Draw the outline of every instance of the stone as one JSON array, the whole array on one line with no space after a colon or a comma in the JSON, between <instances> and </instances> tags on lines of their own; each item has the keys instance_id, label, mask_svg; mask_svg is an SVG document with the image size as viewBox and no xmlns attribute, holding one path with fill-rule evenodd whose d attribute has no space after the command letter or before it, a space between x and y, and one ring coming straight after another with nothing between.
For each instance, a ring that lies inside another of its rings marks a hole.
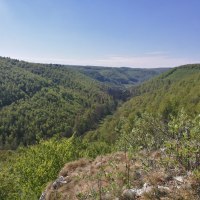
<instances>
[{"instance_id":1,"label":"stone","mask_svg":"<svg viewBox=\"0 0 200 200\"><path fill-rule=\"evenodd\" d=\"M135 200L137 195L136 194L136 189L127 189L125 190L124 190L122 194L123 198L130 200Z\"/></svg>"},{"instance_id":2,"label":"stone","mask_svg":"<svg viewBox=\"0 0 200 200\"><path fill-rule=\"evenodd\" d=\"M166 190L164 191L170 191L170 188L165 186L159 186L158 184L158 189L162 191Z\"/></svg>"},{"instance_id":3,"label":"stone","mask_svg":"<svg viewBox=\"0 0 200 200\"><path fill-rule=\"evenodd\" d=\"M64 180L66 179L62 176L59 177L59 178L54 181L52 185L53 187L53 189L57 189L58 188L62 185L68 182Z\"/></svg>"},{"instance_id":4,"label":"stone","mask_svg":"<svg viewBox=\"0 0 200 200\"><path fill-rule=\"evenodd\" d=\"M45 200L46 198L45 199L46 195L46 191L42 193L39 199L40 200Z\"/></svg>"},{"instance_id":5,"label":"stone","mask_svg":"<svg viewBox=\"0 0 200 200\"><path fill-rule=\"evenodd\" d=\"M147 193L151 191L153 187L151 186L147 183L146 182L143 186L143 188L136 190L136 194L139 196L140 196L145 193Z\"/></svg>"},{"instance_id":6,"label":"stone","mask_svg":"<svg viewBox=\"0 0 200 200\"><path fill-rule=\"evenodd\" d=\"M154 188L147 183L145 183L141 189L134 189L136 188L131 189L127 189L123 191L122 196L127 199L132 200L134 200L141 196L145 193L151 192L150 191Z\"/></svg>"},{"instance_id":7,"label":"stone","mask_svg":"<svg viewBox=\"0 0 200 200\"><path fill-rule=\"evenodd\" d=\"M176 176L178 177L174 177L174 181L175 180L181 183L184 183L184 177L182 176Z\"/></svg>"}]
</instances>

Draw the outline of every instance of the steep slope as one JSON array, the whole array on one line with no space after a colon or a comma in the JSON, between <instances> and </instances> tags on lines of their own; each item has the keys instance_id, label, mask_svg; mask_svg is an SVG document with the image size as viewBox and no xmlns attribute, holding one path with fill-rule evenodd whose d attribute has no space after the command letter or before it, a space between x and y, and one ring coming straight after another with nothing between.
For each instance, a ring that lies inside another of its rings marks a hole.
<instances>
[{"instance_id":1,"label":"steep slope","mask_svg":"<svg viewBox=\"0 0 200 200\"><path fill-rule=\"evenodd\" d=\"M51 82L41 77L36 74L31 73L15 65L16 60L5 59L1 58L0 61L0 108L4 106L10 105L12 103L20 99L32 96L37 92L43 87L47 87L51 85Z\"/></svg>"},{"instance_id":2,"label":"steep slope","mask_svg":"<svg viewBox=\"0 0 200 200\"><path fill-rule=\"evenodd\" d=\"M122 124L126 122L127 126L132 126L134 119L141 116L144 112L148 112L153 114L154 116L161 115L164 121L167 121L170 115L171 114L175 115L183 108L189 115L194 116L200 112L200 64L196 64L192 65L188 65L175 68L163 74L158 77L146 82L143 84L132 88L132 92L134 97L127 102L122 105L112 116L107 117L102 123L97 130L90 132L85 137L90 140L96 139L98 138L111 143L116 139L119 134L119 128L123 132L121 129Z\"/></svg>"}]
</instances>

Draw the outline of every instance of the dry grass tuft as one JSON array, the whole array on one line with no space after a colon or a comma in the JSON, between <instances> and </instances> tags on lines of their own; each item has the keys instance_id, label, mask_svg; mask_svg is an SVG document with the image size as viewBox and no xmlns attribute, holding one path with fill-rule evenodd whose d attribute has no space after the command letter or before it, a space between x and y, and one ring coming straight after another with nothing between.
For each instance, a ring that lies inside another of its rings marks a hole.
<instances>
[{"instance_id":1,"label":"dry grass tuft","mask_svg":"<svg viewBox=\"0 0 200 200\"><path fill-rule=\"evenodd\" d=\"M152 173L148 174L147 181L149 183L154 186L159 185L163 185L165 183L166 175L164 172L160 171L153 171Z\"/></svg>"},{"instance_id":2,"label":"dry grass tuft","mask_svg":"<svg viewBox=\"0 0 200 200\"><path fill-rule=\"evenodd\" d=\"M83 158L83 159L78 160L73 162L67 163L61 171L60 170L59 176L64 176L64 177L68 175L68 173L75 171L77 168L81 168L80 169L84 167L90 163L90 161L86 159Z\"/></svg>"}]
</instances>

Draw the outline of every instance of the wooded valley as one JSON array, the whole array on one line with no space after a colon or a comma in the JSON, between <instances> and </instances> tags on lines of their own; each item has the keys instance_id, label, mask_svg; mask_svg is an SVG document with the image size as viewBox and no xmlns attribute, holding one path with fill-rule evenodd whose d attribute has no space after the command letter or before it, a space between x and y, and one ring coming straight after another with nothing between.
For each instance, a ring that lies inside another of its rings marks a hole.
<instances>
[{"instance_id":1,"label":"wooded valley","mask_svg":"<svg viewBox=\"0 0 200 200\"><path fill-rule=\"evenodd\" d=\"M143 164L149 161L146 156L161 149L165 149L165 159L158 163L159 169L165 169L166 173L170 173L172 168L182 173L192 172L196 184L193 190L197 192L191 193L192 197L199 199L198 193L200 174L200 133L200 64L195 64L182 66L170 69L150 69L116 68L62 65L29 63L8 58L0 58L0 143L1 153L0 164L0 199L38 199L50 181L54 181L64 164L81 158L94 159L98 156L111 155L119 151L137 158L141 152L146 152L141 159ZM113 196L116 191L120 193L123 187L130 188L133 184L130 180L130 175L125 174L122 185L111 189ZM96 196L88 199L101 199L102 192L107 193L106 188L95 192ZM147 173L153 170L152 164L147 163L145 168ZM78 193L76 199L86 199L86 194ZM61 199L65 199L64 193L57 191ZM109 186L115 183L110 178ZM129 170L126 159L124 164Z\"/></svg>"}]
</instances>

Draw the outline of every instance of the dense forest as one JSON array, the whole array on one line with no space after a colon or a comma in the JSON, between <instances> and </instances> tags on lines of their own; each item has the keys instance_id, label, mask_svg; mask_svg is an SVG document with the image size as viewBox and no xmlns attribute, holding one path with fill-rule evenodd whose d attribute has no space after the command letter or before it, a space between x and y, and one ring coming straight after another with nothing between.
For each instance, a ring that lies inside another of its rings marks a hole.
<instances>
[{"instance_id":1,"label":"dense forest","mask_svg":"<svg viewBox=\"0 0 200 200\"><path fill-rule=\"evenodd\" d=\"M124 86L126 87L136 85L141 83L149 79L154 76L158 75L163 72L169 69L170 68L164 68L148 69L134 68L122 67L118 68L114 67L106 67L86 66L76 66L76 69L82 73L83 73L88 76L101 82L102 82L113 85Z\"/></svg>"},{"instance_id":2,"label":"dense forest","mask_svg":"<svg viewBox=\"0 0 200 200\"><path fill-rule=\"evenodd\" d=\"M119 80L112 80L112 86L98 81L95 74L89 77L85 75L85 69L89 67L67 66L57 65L49 64L49 65L29 63L7 58L1 58L0 61L0 149L15 149L20 145L26 146L37 142L41 139L46 139L51 137L55 134L68 137L75 133L80 136L85 132L95 127L99 120L105 116L112 113L115 109L118 103L127 99L131 94L129 90L124 87L119 77L123 76L124 80L129 79L128 74L124 75L119 74L118 70L113 72L114 77L117 71ZM151 70L147 70L129 69L128 72L132 72L132 79L137 78L140 73L140 82L163 71L159 69ZM112 73L113 68L97 68L99 73L103 72Z\"/></svg>"},{"instance_id":3,"label":"dense forest","mask_svg":"<svg viewBox=\"0 0 200 200\"><path fill-rule=\"evenodd\" d=\"M87 136L89 138L98 138L103 140L112 142L117 139L121 125L123 124L123 127L133 127L134 120L141 117L144 112L150 113L154 116L160 115L164 123L169 121L170 115L177 116L181 109L184 108L184 110L189 116L193 117L199 114L200 110L200 64L195 64L193 65L187 65L175 68L168 71L155 78L144 83L138 86L131 88L132 92L133 98L126 102L115 112L113 116L108 116L100 126L94 131L89 132Z\"/></svg>"},{"instance_id":4,"label":"dense forest","mask_svg":"<svg viewBox=\"0 0 200 200\"><path fill-rule=\"evenodd\" d=\"M120 151L125 152L125 161L119 165L125 166L125 175L120 172L106 174L101 166L95 180L90 180L97 182L99 187L99 180L104 176L110 184L101 190L97 190L93 195L79 194L76 199L100 199L102 194L108 192L113 195L120 195L123 188L131 188L140 175L136 174L127 163L128 156L132 162L137 159L142 162L139 171L143 170L145 174L151 171L155 174L163 173L170 176L191 173L193 184L189 189L192 193L189 199L196 199L200 197L199 193L200 171L199 166L200 160L199 143L200 119L199 115L200 109L200 64L187 65L171 69L141 84L134 84L130 87L130 82L123 85L120 81L116 84L113 79L111 84L106 81L98 81L97 77L91 77L83 72L84 68L79 66L78 70L70 66L35 64L1 57L1 99L0 122L1 148L18 150L0 150L0 199L38 199L50 181L55 180L60 170L67 163L82 158L94 159L101 154L100 161L103 155L110 153L112 158L114 153ZM165 151L161 160L151 160L149 155L155 152L161 154L161 148ZM49 190L54 197L62 197L63 190ZM148 199L154 199L167 194L156 191ZM118 163L108 162L109 167L118 170ZM180 199L185 199L179 191L172 199L179 195ZM116 185L115 181L116 175L120 180L120 185ZM75 181L80 181L80 176L76 175ZM145 180L140 180L142 184Z\"/></svg>"},{"instance_id":5,"label":"dense forest","mask_svg":"<svg viewBox=\"0 0 200 200\"><path fill-rule=\"evenodd\" d=\"M115 106L114 98L107 93L105 88L93 80L91 80L79 73L74 71L57 67L42 65L36 65L9 59L1 59L1 63L0 67L1 71L1 103L0 122L1 148L16 148L19 144L26 145L35 143L36 140L43 138L48 138L56 134L62 134L68 136L74 131L81 133L91 127L85 127L88 123L83 121L94 120L91 124L95 124L102 116L112 111ZM95 113L95 118L90 117Z\"/></svg>"}]
</instances>

